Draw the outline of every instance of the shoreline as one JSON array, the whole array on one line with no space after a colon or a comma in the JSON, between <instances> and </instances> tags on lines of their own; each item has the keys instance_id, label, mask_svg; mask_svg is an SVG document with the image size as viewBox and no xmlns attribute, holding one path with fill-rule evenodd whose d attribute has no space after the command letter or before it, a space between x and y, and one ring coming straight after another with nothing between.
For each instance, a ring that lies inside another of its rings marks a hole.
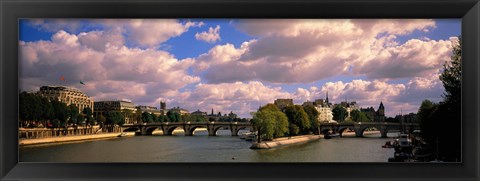
<instances>
[{"instance_id":1,"label":"shoreline","mask_svg":"<svg viewBox=\"0 0 480 181\"><path fill-rule=\"evenodd\" d=\"M300 136L288 137L278 138L271 141L264 141L260 143L256 143L252 144L251 149L268 149L273 148L290 145L302 143L304 143L317 140L323 138L323 135L304 135Z\"/></svg>"},{"instance_id":2,"label":"shoreline","mask_svg":"<svg viewBox=\"0 0 480 181\"><path fill-rule=\"evenodd\" d=\"M84 135L72 136L52 137L47 138L29 139L20 139L19 142L19 146L36 145L47 144L64 143L80 141L87 141L100 139L117 138L117 136L123 133L104 133L100 134ZM133 132L124 132L127 134L124 136L133 136L136 134Z\"/></svg>"}]
</instances>

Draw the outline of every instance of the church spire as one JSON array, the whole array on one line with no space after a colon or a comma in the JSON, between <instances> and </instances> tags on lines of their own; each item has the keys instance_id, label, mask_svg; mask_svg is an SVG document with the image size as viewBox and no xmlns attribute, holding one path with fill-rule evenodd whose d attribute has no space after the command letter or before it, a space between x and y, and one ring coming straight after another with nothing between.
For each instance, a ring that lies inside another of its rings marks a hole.
<instances>
[{"instance_id":1,"label":"church spire","mask_svg":"<svg viewBox=\"0 0 480 181\"><path fill-rule=\"evenodd\" d=\"M326 103L329 103L328 95L328 91L326 91Z\"/></svg>"}]
</instances>

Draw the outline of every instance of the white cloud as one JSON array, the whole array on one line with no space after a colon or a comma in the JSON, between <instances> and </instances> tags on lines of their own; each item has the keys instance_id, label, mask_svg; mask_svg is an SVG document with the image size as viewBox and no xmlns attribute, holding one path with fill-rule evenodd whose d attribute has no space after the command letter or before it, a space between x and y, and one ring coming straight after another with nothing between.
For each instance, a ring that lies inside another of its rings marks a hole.
<instances>
[{"instance_id":1,"label":"white cloud","mask_svg":"<svg viewBox=\"0 0 480 181\"><path fill-rule=\"evenodd\" d=\"M339 75L365 75L370 78L399 78L417 76L427 74L441 67L441 62L448 60L451 51L450 40L412 40L400 45L396 40L397 36L404 35L417 31L428 31L436 26L434 20L239 20L234 25L242 31L258 37L257 39L247 42L241 47L226 52L218 52L216 46L207 54L203 54L196 59L200 62L199 69L205 71L205 78L212 83L258 80L276 83L308 83ZM205 64L207 57L229 57L216 59L212 58ZM218 55L222 53L226 55Z\"/></svg>"},{"instance_id":2,"label":"white cloud","mask_svg":"<svg viewBox=\"0 0 480 181\"><path fill-rule=\"evenodd\" d=\"M193 65L194 60L179 60L167 52L158 50L147 49L129 48L112 41L117 40L97 31L82 33L76 35L60 31L53 35L51 41L19 42L20 72L20 89L25 90L34 90L43 85L64 85L77 87L96 99L127 98L137 101L149 102L158 98L169 92L177 90L187 85L199 82L201 78L188 74L188 68ZM66 78L65 82L58 80L62 75ZM85 82L87 86L80 85L79 81Z\"/></svg>"},{"instance_id":3,"label":"white cloud","mask_svg":"<svg viewBox=\"0 0 480 181\"><path fill-rule=\"evenodd\" d=\"M215 28L210 27L208 31L209 32L205 32L197 33L195 34L195 38L198 40L204 41L209 43L213 43L217 41L221 40L220 33L219 35L220 27L218 24Z\"/></svg>"}]
</instances>

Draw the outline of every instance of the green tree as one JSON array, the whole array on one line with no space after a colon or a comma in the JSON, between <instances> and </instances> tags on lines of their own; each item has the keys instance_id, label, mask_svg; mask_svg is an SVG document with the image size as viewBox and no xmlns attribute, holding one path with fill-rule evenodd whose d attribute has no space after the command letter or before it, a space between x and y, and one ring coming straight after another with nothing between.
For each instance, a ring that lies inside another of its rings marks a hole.
<instances>
[{"instance_id":1,"label":"green tree","mask_svg":"<svg viewBox=\"0 0 480 181\"><path fill-rule=\"evenodd\" d=\"M367 122L371 121L370 117L369 119L366 113L365 115L365 113L355 109L350 112L351 118L352 116L352 121L357 122Z\"/></svg>"},{"instance_id":2,"label":"green tree","mask_svg":"<svg viewBox=\"0 0 480 181\"><path fill-rule=\"evenodd\" d=\"M134 119L135 123L139 123L142 122L142 111L139 109L138 108L134 114Z\"/></svg>"},{"instance_id":3,"label":"green tree","mask_svg":"<svg viewBox=\"0 0 480 181\"><path fill-rule=\"evenodd\" d=\"M253 114L252 124L257 132L258 130L258 135L257 142L260 142L262 138L268 140L270 140L277 137L281 137L288 133L288 119L284 113L279 110L276 106L272 106L267 104L267 105L263 107L257 112Z\"/></svg>"},{"instance_id":4,"label":"green tree","mask_svg":"<svg viewBox=\"0 0 480 181\"><path fill-rule=\"evenodd\" d=\"M149 123L153 122L153 118L150 116L152 115L147 112L143 112L142 115L142 122L145 123Z\"/></svg>"},{"instance_id":5,"label":"green tree","mask_svg":"<svg viewBox=\"0 0 480 181\"><path fill-rule=\"evenodd\" d=\"M92 113L93 115L91 108L89 107L85 107L82 112L85 116L86 120L86 124L89 125L93 124L93 120Z\"/></svg>"},{"instance_id":6,"label":"green tree","mask_svg":"<svg viewBox=\"0 0 480 181\"><path fill-rule=\"evenodd\" d=\"M461 155L461 73L461 37L459 37L459 41L453 47L453 53L450 61L445 62L443 71L439 78L442 81L445 91L443 96L444 100L437 104L430 101L423 101L417 114L422 127L422 136L426 142L430 144L432 150L436 151L438 146L437 157L446 161L460 161Z\"/></svg>"},{"instance_id":7,"label":"green tree","mask_svg":"<svg viewBox=\"0 0 480 181\"><path fill-rule=\"evenodd\" d=\"M65 127L67 126L67 120L70 116L70 111L67 105L64 103L57 100L52 100L52 104L54 111L55 114L54 119L56 119L59 121L59 125Z\"/></svg>"},{"instance_id":8,"label":"green tree","mask_svg":"<svg viewBox=\"0 0 480 181\"><path fill-rule=\"evenodd\" d=\"M311 127L310 120L307 114L304 110L302 106L298 105L294 105L290 106L287 106L285 109L285 113L288 118L289 124L290 122L290 128L292 124L298 126L299 129L301 134L305 134L308 133L308 132Z\"/></svg>"},{"instance_id":9,"label":"green tree","mask_svg":"<svg viewBox=\"0 0 480 181\"><path fill-rule=\"evenodd\" d=\"M336 105L332 111L333 115L333 119L339 122L344 121L345 119L348 115L348 113L346 109L339 105Z\"/></svg>"},{"instance_id":10,"label":"green tree","mask_svg":"<svg viewBox=\"0 0 480 181\"><path fill-rule=\"evenodd\" d=\"M315 107L311 105L308 105L304 107L304 110L307 114L308 115L311 127L311 131L316 132L318 132L319 127L319 123L318 119L319 113Z\"/></svg>"},{"instance_id":11,"label":"green tree","mask_svg":"<svg viewBox=\"0 0 480 181\"><path fill-rule=\"evenodd\" d=\"M104 115L100 114L97 118L98 123L103 127L104 124L106 124L106 117Z\"/></svg>"},{"instance_id":12,"label":"green tree","mask_svg":"<svg viewBox=\"0 0 480 181\"><path fill-rule=\"evenodd\" d=\"M70 118L71 123L76 124L78 124L77 120L79 113L78 107L73 104L71 104L68 106Z\"/></svg>"}]
</instances>

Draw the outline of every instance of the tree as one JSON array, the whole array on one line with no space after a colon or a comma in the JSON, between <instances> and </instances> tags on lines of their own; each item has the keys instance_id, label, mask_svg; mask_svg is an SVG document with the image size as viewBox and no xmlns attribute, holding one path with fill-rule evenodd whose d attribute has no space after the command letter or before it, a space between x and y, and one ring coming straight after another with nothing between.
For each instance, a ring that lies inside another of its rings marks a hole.
<instances>
[{"instance_id":1,"label":"tree","mask_svg":"<svg viewBox=\"0 0 480 181\"><path fill-rule=\"evenodd\" d=\"M100 114L97 118L98 123L103 127L103 126L106 122L106 117L104 115Z\"/></svg>"},{"instance_id":2,"label":"tree","mask_svg":"<svg viewBox=\"0 0 480 181\"><path fill-rule=\"evenodd\" d=\"M153 122L153 118L151 116L148 112L143 112L142 115L142 122L145 123L149 123Z\"/></svg>"},{"instance_id":3,"label":"tree","mask_svg":"<svg viewBox=\"0 0 480 181\"><path fill-rule=\"evenodd\" d=\"M337 107L336 105L332 111L333 115L333 119L340 122L343 121L344 121L348 114L346 109L339 105L337 105Z\"/></svg>"},{"instance_id":4,"label":"tree","mask_svg":"<svg viewBox=\"0 0 480 181\"><path fill-rule=\"evenodd\" d=\"M70 117L70 121L74 124L78 124L77 120L79 113L78 107L73 104L70 104L68 107L69 111L70 111L69 113Z\"/></svg>"},{"instance_id":5,"label":"tree","mask_svg":"<svg viewBox=\"0 0 480 181\"><path fill-rule=\"evenodd\" d=\"M274 138L283 136L289 132L288 127L288 119L284 113L279 110L276 106L272 106L268 104L267 105L259 109L259 111L253 114L252 124L258 132L258 137L257 141L260 142L262 137L267 140L270 140Z\"/></svg>"},{"instance_id":6,"label":"tree","mask_svg":"<svg viewBox=\"0 0 480 181\"><path fill-rule=\"evenodd\" d=\"M314 131L319 131L317 130L319 127L319 123L318 119L319 113L315 107L311 105L308 105L304 107L304 110L307 114L308 115L311 127L311 131L316 132Z\"/></svg>"},{"instance_id":7,"label":"tree","mask_svg":"<svg viewBox=\"0 0 480 181\"><path fill-rule=\"evenodd\" d=\"M66 127L67 125L67 120L70 116L70 111L66 104L61 102L57 100L53 100L51 101L54 111L54 119L56 119L59 121L59 125L62 126Z\"/></svg>"},{"instance_id":8,"label":"tree","mask_svg":"<svg viewBox=\"0 0 480 181\"><path fill-rule=\"evenodd\" d=\"M288 118L289 123L298 126L299 129L301 134L307 134L309 130L311 127L310 120L307 114L304 110L302 106L298 105L293 105L291 106L287 106L285 109L285 113Z\"/></svg>"},{"instance_id":9,"label":"tree","mask_svg":"<svg viewBox=\"0 0 480 181\"><path fill-rule=\"evenodd\" d=\"M372 120L369 118L368 117L365 113L355 109L350 112L351 118L352 116L352 121L357 122L367 122Z\"/></svg>"},{"instance_id":10,"label":"tree","mask_svg":"<svg viewBox=\"0 0 480 181\"><path fill-rule=\"evenodd\" d=\"M417 114L421 124L422 130L422 136L426 142L430 144L430 149L436 151L437 157L446 161L460 161L461 155L461 73L461 37L459 37L458 42L453 47L453 54L451 57L451 61L445 62L443 71L439 78L442 82L445 89L443 97L443 101L437 104L427 100L422 103Z\"/></svg>"},{"instance_id":11,"label":"tree","mask_svg":"<svg viewBox=\"0 0 480 181\"><path fill-rule=\"evenodd\" d=\"M137 109L134 115L134 119L136 123L140 123L142 120L142 111L139 109Z\"/></svg>"},{"instance_id":12,"label":"tree","mask_svg":"<svg viewBox=\"0 0 480 181\"><path fill-rule=\"evenodd\" d=\"M82 112L85 116L86 120L86 124L89 125L93 123L92 111L90 107L85 107Z\"/></svg>"}]
</instances>

